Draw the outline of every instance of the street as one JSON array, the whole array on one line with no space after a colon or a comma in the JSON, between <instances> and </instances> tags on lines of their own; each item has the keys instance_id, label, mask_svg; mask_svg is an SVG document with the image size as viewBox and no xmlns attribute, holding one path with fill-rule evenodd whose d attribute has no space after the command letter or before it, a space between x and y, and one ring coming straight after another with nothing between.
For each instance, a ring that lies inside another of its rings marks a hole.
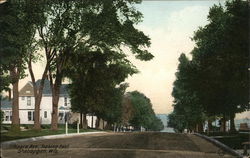
<instances>
[{"instance_id":1,"label":"street","mask_svg":"<svg viewBox=\"0 0 250 158\"><path fill-rule=\"evenodd\" d=\"M57 157L88 158L162 158L160 157L169 158L177 158L181 157L190 158L198 158L203 157L205 158L234 157L229 154L224 152L209 142L197 136L189 134L162 133L158 132L148 132L140 133L134 132L136 133L107 133L86 135L69 137L62 139L49 139L45 140L21 143L7 147L8 146L2 146L2 157L6 158L21 157L29 158L34 157Z\"/></svg>"}]
</instances>

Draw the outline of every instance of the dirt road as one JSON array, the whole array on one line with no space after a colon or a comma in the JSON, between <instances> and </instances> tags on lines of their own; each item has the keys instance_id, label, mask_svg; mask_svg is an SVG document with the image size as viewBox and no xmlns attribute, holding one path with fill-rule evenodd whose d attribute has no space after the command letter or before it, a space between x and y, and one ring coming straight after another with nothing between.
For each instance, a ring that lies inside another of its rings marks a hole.
<instances>
[{"instance_id":1,"label":"dirt road","mask_svg":"<svg viewBox=\"0 0 250 158\"><path fill-rule=\"evenodd\" d=\"M40 157L44 158L47 157L53 157L60 158L65 157L78 158L217 158L234 157L229 154L224 152L209 142L197 136L189 134L162 133L158 132L147 132L141 133L108 133L76 136L68 138L58 139L52 139L37 141L21 143L7 147L2 146L2 157L7 158L19 158L23 157L27 158Z\"/></svg>"}]
</instances>

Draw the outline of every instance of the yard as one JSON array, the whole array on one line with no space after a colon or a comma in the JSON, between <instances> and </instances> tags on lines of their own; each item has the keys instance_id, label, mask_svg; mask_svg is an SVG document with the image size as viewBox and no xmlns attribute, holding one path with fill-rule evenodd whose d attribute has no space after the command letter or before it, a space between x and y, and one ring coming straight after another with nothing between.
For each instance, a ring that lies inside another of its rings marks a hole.
<instances>
[{"instance_id":1,"label":"yard","mask_svg":"<svg viewBox=\"0 0 250 158\"><path fill-rule=\"evenodd\" d=\"M24 125L20 126L25 128L24 129L23 131L16 132L12 132L8 129L10 129L10 125L2 125L1 128L1 137L0 142L8 141L13 140L26 138L43 136L50 135L66 134L65 133L65 129L64 125L60 125L58 130L56 131L54 131L50 130L50 125L42 126L42 129L38 131L36 130L32 130L32 126L30 125ZM77 129L73 126L69 126L68 133L77 133ZM80 129L80 133L83 132L92 132L97 131L99 130L93 129Z\"/></svg>"}]
</instances>

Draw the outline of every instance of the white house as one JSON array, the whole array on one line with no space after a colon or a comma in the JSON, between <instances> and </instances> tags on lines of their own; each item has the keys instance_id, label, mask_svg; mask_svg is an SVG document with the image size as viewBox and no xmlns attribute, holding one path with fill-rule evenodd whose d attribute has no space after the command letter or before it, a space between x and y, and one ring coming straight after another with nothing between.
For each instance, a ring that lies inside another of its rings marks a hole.
<instances>
[{"instance_id":1,"label":"white house","mask_svg":"<svg viewBox=\"0 0 250 158\"><path fill-rule=\"evenodd\" d=\"M19 110L20 124L33 124L34 122L34 108L35 101L33 89L33 84L29 81L19 92ZM65 117L67 113L70 115L70 123L71 123L78 120L79 118L79 114L77 113L72 113L70 108L71 108L70 100L69 95L67 89L68 85L66 84L62 84L60 90L60 94L58 106L58 123L61 124L65 123ZM40 118L41 124L49 124L51 123L52 105L52 95L50 86L50 82L46 79L45 82L42 97L40 108ZM7 124L11 123L12 113L12 103L6 99L5 99L1 101L1 109L4 113L4 119L3 123ZM93 117L88 115L87 118L88 122L88 126L91 127L92 118L94 122L96 121L96 117ZM36 85L39 85L41 81L42 80L38 80ZM95 123L94 123L93 128L95 127Z\"/></svg>"},{"instance_id":2,"label":"white house","mask_svg":"<svg viewBox=\"0 0 250 158\"><path fill-rule=\"evenodd\" d=\"M12 101L11 101L8 99L4 99L2 100L1 101L1 110L4 112L3 123L9 124L11 123L12 115Z\"/></svg>"}]
</instances>

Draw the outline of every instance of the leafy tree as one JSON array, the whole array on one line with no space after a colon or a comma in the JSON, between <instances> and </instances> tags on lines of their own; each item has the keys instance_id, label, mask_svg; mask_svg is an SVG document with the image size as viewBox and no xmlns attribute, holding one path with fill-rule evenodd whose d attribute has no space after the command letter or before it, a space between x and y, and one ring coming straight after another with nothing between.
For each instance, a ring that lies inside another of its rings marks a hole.
<instances>
[{"instance_id":1,"label":"leafy tree","mask_svg":"<svg viewBox=\"0 0 250 158\"><path fill-rule=\"evenodd\" d=\"M154 56L142 47L147 47L150 45L149 38L140 31L134 28L134 24L139 22L142 16L132 5L141 1L136 0L129 1L121 0L111 1L113 0L101 1L72 1L65 0L63 1L47 1L41 4L40 11L42 15L41 23L37 25L37 30L39 34L41 46L44 48L46 57L48 62L47 62L42 79L46 78L47 70L49 73L49 77L52 87L53 104L52 121L52 129L57 129L58 113L58 105L59 95L58 95L62 80L65 75L66 68L70 57L78 50L86 50L82 53L87 52L100 51L103 53L108 53L112 52L118 55L124 55L122 48L126 47L130 49L133 54L135 54L138 59L145 60L149 60ZM36 110L35 125L39 124L38 110ZM39 109L39 101L36 105L36 109Z\"/></svg>"},{"instance_id":2,"label":"leafy tree","mask_svg":"<svg viewBox=\"0 0 250 158\"><path fill-rule=\"evenodd\" d=\"M133 65L128 61L123 59L123 56L119 55L118 56L114 53L111 52L106 54L102 54L101 52L91 52L85 53L79 56L71 59L72 63L77 63L73 66L70 66L68 70L68 75L72 82L70 89L71 102L72 106L72 110L86 114L89 113L93 113L99 117L106 120L109 125L119 120L121 113L121 107L122 97L124 92L126 88L126 84L119 84L124 81L128 76L133 74L137 72ZM107 61L113 59L113 63L109 62L107 65ZM121 85L119 87L116 85Z\"/></svg>"},{"instance_id":3,"label":"leafy tree","mask_svg":"<svg viewBox=\"0 0 250 158\"><path fill-rule=\"evenodd\" d=\"M184 58L180 60L179 71L177 74L177 78L174 84L173 96L175 97L174 112L171 117L176 120L179 116L185 116L185 120L180 120L184 124L178 129L188 128L193 121L202 118L203 114L206 114L207 118L214 118L216 115L222 117L223 132L225 129L225 122L229 117L230 121L230 129L235 131L234 121L235 113L245 111L248 105L248 90L249 86L248 75L248 54L249 48L248 31L248 13L249 9L247 1L237 0L227 1L225 7L218 5L213 6L210 10L208 17L209 24L203 27L200 27L195 33L193 39L196 43L196 46L191 53L193 59L189 61ZM173 125L179 126L175 121L170 119Z\"/></svg>"},{"instance_id":4,"label":"leafy tree","mask_svg":"<svg viewBox=\"0 0 250 158\"><path fill-rule=\"evenodd\" d=\"M197 95L193 88L196 84L194 79L196 78L196 72L195 74L196 69L191 61L189 61L185 54L181 54L179 58L179 63L178 70L176 74L176 81L174 82L174 86L172 94L174 98L174 111L169 120L171 127L172 127L176 128L179 132L183 131L183 128L186 128L190 130L196 130L201 131L203 126L202 124L204 120L204 115L203 108ZM177 121L171 119L178 119ZM200 127L199 130L195 128ZM184 119L182 120L178 120L180 119Z\"/></svg>"},{"instance_id":5,"label":"leafy tree","mask_svg":"<svg viewBox=\"0 0 250 158\"><path fill-rule=\"evenodd\" d=\"M1 91L7 88L10 82L13 87L13 96L12 115L13 113L12 122L12 129L19 129L19 100L18 102L19 94L18 89L19 79L24 78L24 71L26 67L25 65L25 61L27 58L28 50L28 46L34 34L33 26L30 20L29 20L31 15L29 5L24 1L18 1L20 2L12 1L6 1L0 5L0 28L1 26L0 32L1 36L0 37L0 57Z\"/></svg>"},{"instance_id":6,"label":"leafy tree","mask_svg":"<svg viewBox=\"0 0 250 158\"><path fill-rule=\"evenodd\" d=\"M152 122L151 120L151 124L149 128L149 129L153 131L160 131L164 129L164 126L161 120L162 119L160 119L155 116L155 118L154 116Z\"/></svg>"},{"instance_id":7,"label":"leafy tree","mask_svg":"<svg viewBox=\"0 0 250 158\"><path fill-rule=\"evenodd\" d=\"M164 128L163 124L162 123L156 116L152 108L152 105L150 99L148 98L143 94L137 91L132 91L134 92L129 92L129 94L132 106L133 106L133 115L130 121L130 125L134 126L136 128L134 129L139 129L141 126L147 129L148 130L160 130Z\"/></svg>"},{"instance_id":8,"label":"leafy tree","mask_svg":"<svg viewBox=\"0 0 250 158\"><path fill-rule=\"evenodd\" d=\"M200 85L197 89L198 94L206 110L209 115L222 115L225 121L227 115L230 119L231 125L231 130L235 130L234 121L235 113L245 111L248 105L248 91L249 87L248 74L248 59L249 43L248 36L249 32L248 15L249 9L247 1L235 0L226 2L225 7L219 6L215 6L211 8L208 17L210 23L196 32L194 37L197 47L193 51L193 60L196 62L199 69L198 73L200 77L196 82Z\"/></svg>"}]
</instances>

